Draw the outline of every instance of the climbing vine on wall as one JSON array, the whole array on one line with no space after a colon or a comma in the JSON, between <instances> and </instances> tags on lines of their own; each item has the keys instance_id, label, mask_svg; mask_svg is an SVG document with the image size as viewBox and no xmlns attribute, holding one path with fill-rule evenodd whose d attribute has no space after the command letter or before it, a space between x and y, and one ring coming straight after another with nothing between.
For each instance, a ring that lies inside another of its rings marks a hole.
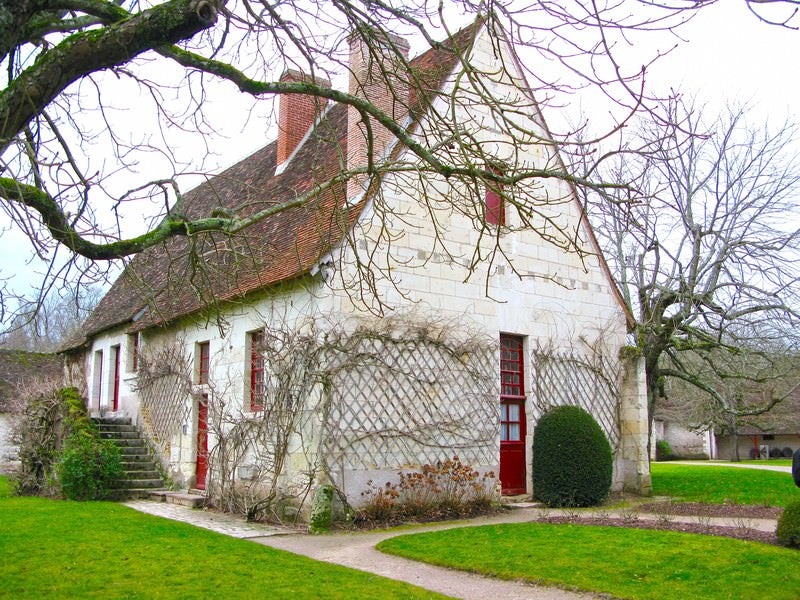
<instances>
[{"instance_id":1,"label":"climbing vine on wall","mask_svg":"<svg viewBox=\"0 0 800 600\"><path fill-rule=\"evenodd\" d=\"M618 450L621 440L620 417L620 372L619 363L613 362L602 352L555 351L547 349L538 349L533 353L534 385L533 407L535 420L553 407L566 405L577 406L592 414L600 425L613 448Z\"/></svg>"},{"instance_id":2,"label":"climbing vine on wall","mask_svg":"<svg viewBox=\"0 0 800 600\"><path fill-rule=\"evenodd\" d=\"M150 441L163 456L169 455L173 438L180 433L182 424L188 422L191 408L189 400L192 391L191 380L191 360L185 355L184 344L180 341L144 349L140 354L135 388L140 400L140 414L143 427Z\"/></svg>"},{"instance_id":3,"label":"climbing vine on wall","mask_svg":"<svg viewBox=\"0 0 800 600\"><path fill-rule=\"evenodd\" d=\"M349 326L326 323L323 329L313 319L292 325L265 326L262 346L257 349L264 357L269 371L261 397L252 400L264 410L249 413L225 399L231 396L217 386L209 397L210 430L216 440L210 455L213 472L213 495L226 509L243 513L250 518L286 518L303 506L314 483L333 483L340 492L362 490L344 490L345 469L394 469L407 465L432 464L458 453L464 462L478 466L495 464L497 451L496 342L467 334L455 323L414 322L398 317Z\"/></svg>"}]
</instances>

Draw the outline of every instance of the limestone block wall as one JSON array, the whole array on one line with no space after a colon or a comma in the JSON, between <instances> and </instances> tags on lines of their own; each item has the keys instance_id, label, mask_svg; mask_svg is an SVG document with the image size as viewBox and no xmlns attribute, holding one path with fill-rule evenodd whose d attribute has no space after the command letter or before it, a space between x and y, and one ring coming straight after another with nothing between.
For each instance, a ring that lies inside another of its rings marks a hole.
<instances>
[{"instance_id":1,"label":"limestone block wall","mask_svg":"<svg viewBox=\"0 0 800 600\"><path fill-rule=\"evenodd\" d=\"M541 220L532 224L545 230L548 218L559 224L582 249L582 253L558 247L524 224L521 216L512 206L508 207L504 229L487 229L481 218L482 189L470 189L431 175L421 186L416 174L395 173L385 177L382 193L364 212L357 226L359 244L343 248L335 261L341 270L354 269L357 261L374 260L375 288L385 313L411 306L420 319L451 320L497 340L501 333L522 336L529 363L526 368L527 413L531 419L535 412L531 395L534 388L533 353L538 349L583 353L599 352L615 361L626 341L626 314L609 275L570 186L552 179L544 181L524 199L540 204ZM618 463L617 485L648 492L650 483L646 451L647 418L643 393L643 372L637 365L625 373L620 409L624 432ZM530 166L557 165L557 159L544 143L514 148L493 123L494 116L475 92L465 88L456 93L461 124L486 145L487 154L513 159ZM334 304L341 313L362 313L368 308L362 300L338 288ZM478 64L488 67L497 63L491 42L483 37L475 43ZM422 123L419 137L430 142L436 128ZM506 81L496 84L496 94L519 92ZM524 126L545 136L544 129L530 119ZM527 446L529 449L535 420L529 421ZM413 156L400 157L400 161L414 162ZM447 112L442 99L437 111ZM442 96L450 99L452 89Z\"/></svg>"},{"instance_id":2,"label":"limestone block wall","mask_svg":"<svg viewBox=\"0 0 800 600\"><path fill-rule=\"evenodd\" d=\"M135 420L138 408L137 398L134 389L135 373L133 359L133 337L127 334L125 326L101 333L93 339L90 348L84 353L82 363L85 376L85 387L82 391L88 402L88 408L91 414L114 414ZM114 381L117 361L119 366L118 410L114 413L113 408Z\"/></svg>"},{"instance_id":3,"label":"limestone block wall","mask_svg":"<svg viewBox=\"0 0 800 600\"><path fill-rule=\"evenodd\" d=\"M668 421L663 423L663 431L661 436L653 436L657 439L665 439L670 445L674 454L680 458L705 460L713 457L712 452L709 433L706 431L702 432L698 432L690 430L680 424Z\"/></svg>"},{"instance_id":4,"label":"limestone block wall","mask_svg":"<svg viewBox=\"0 0 800 600\"><path fill-rule=\"evenodd\" d=\"M645 370L644 359L640 357L623 359L623 373L620 397L620 414L622 438L621 454L617 458L615 475L617 480L621 479L623 489L648 496L652 491L652 484L647 453L648 429L647 393L644 374Z\"/></svg>"}]
</instances>

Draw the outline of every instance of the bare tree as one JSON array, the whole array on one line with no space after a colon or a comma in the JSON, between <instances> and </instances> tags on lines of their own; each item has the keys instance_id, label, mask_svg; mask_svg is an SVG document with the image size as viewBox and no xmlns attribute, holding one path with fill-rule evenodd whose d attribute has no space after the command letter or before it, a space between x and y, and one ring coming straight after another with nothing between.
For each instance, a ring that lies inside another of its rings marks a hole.
<instances>
[{"instance_id":1,"label":"bare tree","mask_svg":"<svg viewBox=\"0 0 800 600\"><path fill-rule=\"evenodd\" d=\"M745 0L745 4L750 12L760 21L764 23L796 30L800 27L798 23L798 11L800 11L800 1L796 0ZM702 1L692 3L697 8L715 3L718 0Z\"/></svg>"},{"instance_id":2,"label":"bare tree","mask_svg":"<svg viewBox=\"0 0 800 600\"><path fill-rule=\"evenodd\" d=\"M354 37L366 42L372 56L398 66L401 74L382 72L396 99L405 88L418 98L429 94L429 82L419 79L393 32L435 47L452 32L449 23L480 18L499 35L532 53L539 61L559 64L561 72L547 77L536 67L518 85L532 88L540 105L492 97L482 80L511 68L501 63L491 70L468 63L466 49L457 47L465 76L488 104L496 127L513 134L516 144L544 141L520 116L533 114L561 93L589 85L597 86L620 108L613 130L649 101L642 89L642 65L628 69L614 60L611 49L627 32L671 28L687 18L680 9L640 3L638 18L616 3L600 3L591 8L546 2L526 3L419 2L402 5L344 0L272 3L261 0L21 0L0 3L0 62L5 79L0 95L0 196L5 214L31 239L35 253L53 262L46 284L80 274L102 277L107 263L139 252L174 236L194 237L211 230L236 235L253 222L309 201L335 183L357 176L375 178L390 170L441 174L470 190L486 180L517 192L509 199L534 218L542 203L541 182L556 178L580 185L603 185L599 181L578 179L559 161L541 165L516 165L502 172L487 167L487 153L471 130L458 121L455 110L431 114L430 129L422 141L391 111L357 93L321 84L347 73L349 43ZM201 158L213 154L217 121L231 118L230 111L213 114L214 99L231 95L234 89L252 98L253 124L266 117L276 95L299 94L346 104L359 114L369 140L370 156L318 181L308 193L247 214L211 213L186 217L178 208L190 175L209 175ZM374 142L384 134L413 152L414 165L382 160ZM566 134L553 134L563 151L585 152ZM547 234L563 247L574 245L567 230ZM310 75L299 81L280 77L291 68ZM182 148L178 141L183 133L194 136Z\"/></svg>"},{"instance_id":3,"label":"bare tree","mask_svg":"<svg viewBox=\"0 0 800 600\"><path fill-rule=\"evenodd\" d=\"M749 127L743 109L731 110L709 124L692 105L681 101L668 104L665 120L675 124L668 133L646 124L639 132L641 145L648 148L639 161L629 160L616 166L627 178L638 172L640 196L625 195L596 197L597 230L605 243L624 296L635 317L635 343L645 358L651 418L665 377L678 377L702 389L724 405L727 392L714 388L716 382L730 382L731 361L720 362L721 372L710 378L707 371L692 369L699 356L708 367L728 356L719 349L771 352L780 347L786 352L797 351L797 322L800 315L800 231L795 220L800 200L800 157L790 149L798 128L789 122L776 129ZM759 378L757 368L751 378L746 370L738 370L738 379Z\"/></svg>"},{"instance_id":4,"label":"bare tree","mask_svg":"<svg viewBox=\"0 0 800 600\"><path fill-rule=\"evenodd\" d=\"M742 426L753 426L760 429L793 414L796 409L788 400L795 396L800 386L800 377L797 373L797 357L784 350L761 350L745 347L734 351L726 348L681 353L678 363L663 372L669 378L665 383L665 396L659 408L659 415L696 429L705 430L710 429L719 435L731 435L735 441ZM731 445L730 461L740 461L738 442ZM796 420L789 416L789 422Z\"/></svg>"},{"instance_id":5,"label":"bare tree","mask_svg":"<svg viewBox=\"0 0 800 600\"><path fill-rule=\"evenodd\" d=\"M431 129L422 142L392 112L354 92L320 84L347 73L348 42L355 37L367 43L373 58L380 57L399 67L400 80L382 74L399 99L401 89L411 89L417 98L429 94L428 83L418 78L393 33L436 47L454 31L449 25L479 18L526 54L528 81L516 83L533 93L527 104L492 96L481 82L510 65L487 68L468 64L468 54L457 47L465 76L491 108L491 119L501 130L512 133L516 143L555 142L563 155L593 156L571 131L551 131L544 137L526 125L521 115L537 114L542 107L564 105L563 94L588 86L597 87L616 109L608 132L618 131L635 112L653 108L643 83L650 56L626 66L615 59L616 48L632 46L635 33L671 31L714 0L687 3L682 0L575 3L468 1L391 3L334 0L271 2L256 0L15 0L0 2L0 63L4 79L0 95L0 202L7 218L28 236L38 257L52 262L43 287L81 275L96 279L107 275L107 264L177 236L193 237L210 230L236 235L255 221L306 202L335 183L357 176L375 178L390 170L440 174L470 190L488 181L504 189L532 227L554 198L543 199L542 182L558 178L580 186L604 186L591 169L587 179L574 176L569 158L536 166L516 164L502 171L487 167L487 153L470 130L457 120L455 110L431 115ZM180 212L180 199L188 184L208 175L219 123L231 119L231 110L218 98L229 98L234 90L251 98L251 125L267 118L275 96L294 93L346 104L359 114L369 139L369 157L317 181L309 193L245 215L216 212L188 217ZM744 0L760 19L791 27L795 1L771 2ZM414 164L398 165L374 152L373 142L384 133L413 153ZM546 231L547 237L565 249L576 246L569 231ZM305 72L310 78L290 81L280 76L290 68ZM0 310L11 291L0 287Z\"/></svg>"},{"instance_id":6,"label":"bare tree","mask_svg":"<svg viewBox=\"0 0 800 600\"><path fill-rule=\"evenodd\" d=\"M77 287L61 289L58 294L50 295L44 298L20 302L20 306L16 310L16 314L6 331L0 337L0 348L14 349L41 352L55 352L64 343L77 333L83 323L102 297L102 290L97 286Z\"/></svg>"}]
</instances>

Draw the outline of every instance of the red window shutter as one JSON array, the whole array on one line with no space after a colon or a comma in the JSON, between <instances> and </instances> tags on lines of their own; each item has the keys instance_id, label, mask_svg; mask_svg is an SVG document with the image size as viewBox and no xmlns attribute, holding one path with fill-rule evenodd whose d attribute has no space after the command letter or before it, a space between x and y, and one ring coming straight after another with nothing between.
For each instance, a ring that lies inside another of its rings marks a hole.
<instances>
[{"instance_id":1,"label":"red window shutter","mask_svg":"<svg viewBox=\"0 0 800 600\"><path fill-rule=\"evenodd\" d=\"M266 388L265 383L265 359L263 355L264 333L260 331L250 333L250 411L256 411L263 410L263 400Z\"/></svg>"},{"instance_id":2,"label":"red window shutter","mask_svg":"<svg viewBox=\"0 0 800 600\"><path fill-rule=\"evenodd\" d=\"M120 346L116 345L111 348L112 352L113 368L114 368L113 375L114 376L113 383L112 410L115 411L119 411L120 387Z\"/></svg>"},{"instance_id":3,"label":"red window shutter","mask_svg":"<svg viewBox=\"0 0 800 600\"><path fill-rule=\"evenodd\" d=\"M503 186L500 182L486 181L485 206L485 219L487 224L496 225L500 226L505 224L505 210L503 194ZM502 171L497 167L490 167L491 171L498 175L502 175Z\"/></svg>"},{"instance_id":4,"label":"red window shutter","mask_svg":"<svg viewBox=\"0 0 800 600\"><path fill-rule=\"evenodd\" d=\"M209 384L210 352L210 342L204 342L199 344L198 377L198 384Z\"/></svg>"},{"instance_id":5,"label":"red window shutter","mask_svg":"<svg viewBox=\"0 0 800 600\"><path fill-rule=\"evenodd\" d=\"M139 365L139 332L132 334L132 371L138 371Z\"/></svg>"}]
</instances>

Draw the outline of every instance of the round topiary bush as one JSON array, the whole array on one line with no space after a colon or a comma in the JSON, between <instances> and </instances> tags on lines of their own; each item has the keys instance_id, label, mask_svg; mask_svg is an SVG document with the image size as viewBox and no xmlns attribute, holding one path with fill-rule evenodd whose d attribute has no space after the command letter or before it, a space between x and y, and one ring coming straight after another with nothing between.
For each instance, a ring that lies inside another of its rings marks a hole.
<instances>
[{"instance_id":1,"label":"round topiary bush","mask_svg":"<svg viewBox=\"0 0 800 600\"><path fill-rule=\"evenodd\" d=\"M776 531L776 536L781 544L789 547L800 548L800 501L794 501L787 506L779 519Z\"/></svg>"},{"instance_id":2,"label":"round topiary bush","mask_svg":"<svg viewBox=\"0 0 800 600\"><path fill-rule=\"evenodd\" d=\"M599 504L607 497L611 486L613 466L612 450L606 437L599 425L589 413L579 407L563 406L553 409L541 417L534 430L533 449L533 478L534 498L550 506L591 506Z\"/></svg>"}]
</instances>

